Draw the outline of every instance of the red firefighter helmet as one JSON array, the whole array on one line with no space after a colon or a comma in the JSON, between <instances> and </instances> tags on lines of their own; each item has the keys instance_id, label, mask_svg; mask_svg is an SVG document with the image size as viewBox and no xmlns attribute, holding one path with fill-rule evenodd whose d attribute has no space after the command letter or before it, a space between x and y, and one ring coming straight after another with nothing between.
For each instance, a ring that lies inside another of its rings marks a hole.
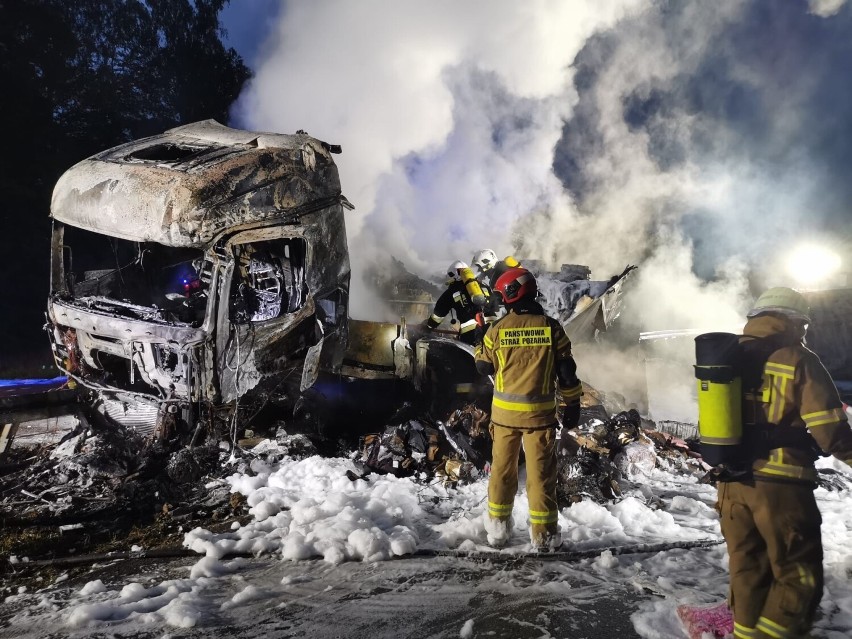
<instances>
[{"instance_id":1,"label":"red firefighter helmet","mask_svg":"<svg viewBox=\"0 0 852 639\"><path fill-rule=\"evenodd\" d=\"M511 304L519 301L525 298L534 298L537 292L537 285L534 277L526 268L512 268L503 273L497 280L494 287L502 296L504 303Z\"/></svg>"}]
</instances>

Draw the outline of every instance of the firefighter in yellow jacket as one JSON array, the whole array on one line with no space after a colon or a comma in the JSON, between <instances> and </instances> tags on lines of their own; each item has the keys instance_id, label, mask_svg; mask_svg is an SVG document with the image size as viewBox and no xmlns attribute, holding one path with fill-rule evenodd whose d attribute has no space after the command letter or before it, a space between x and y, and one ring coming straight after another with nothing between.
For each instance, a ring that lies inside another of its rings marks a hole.
<instances>
[{"instance_id":1,"label":"firefighter in yellow jacket","mask_svg":"<svg viewBox=\"0 0 852 639\"><path fill-rule=\"evenodd\" d=\"M820 452L832 455L852 466L852 433L834 383L816 355L802 344L810 315L806 300L795 290L781 287L770 289L758 298L739 339L743 390L743 471L721 479L718 488L718 509L730 559L730 602L734 615L736 637L743 639L783 639L806 636L823 593L821 518L813 493L817 476L814 463Z\"/></svg>"},{"instance_id":2,"label":"firefighter in yellow jacket","mask_svg":"<svg viewBox=\"0 0 852 639\"><path fill-rule=\"evenodd\" d=\"M495 283L495 291L500 294L508 310L508 314L490 326L476 352L476 366L481 375L493 375L494 385L491 419L491 432L493 440L491 474L488 489L488 511L485 521L488 544L501 548L510 538L513 526L512 510L518 485L518 467L520 448L523 443L526 460L531 545L541 552L553 551L561 545L556 494L557 381L564 405L566 426L575 426L579 416L580 384L576 377L576 365L571 355L571 344L560 324L546 315L536 300L537 287L533 275L525 269L513 268L504 273Z\"/></svg>"}]
</instances>

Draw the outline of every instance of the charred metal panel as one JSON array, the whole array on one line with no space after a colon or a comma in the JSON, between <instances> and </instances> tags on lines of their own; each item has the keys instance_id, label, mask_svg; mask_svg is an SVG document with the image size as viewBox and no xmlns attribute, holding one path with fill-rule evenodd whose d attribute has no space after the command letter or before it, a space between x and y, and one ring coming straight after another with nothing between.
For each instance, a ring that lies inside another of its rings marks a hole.
<instances>
[{"instance_id":1,"label":"charred metal panel","mask_svg":"<svg viewBox=\"0 0 852 639\"><path fill-rule=\"evenodd\" d=\"M160 408L158 403L128 398L121 400L107 395L98 404L98 410L111 420L133 431L142 437L149 438L155 435L158 415Z\"/></svg>"},{"instance_id":2,"label":"charred metal panel","mask_svg":"<svg viewBox=\"0 0 852 639\"><path fill-rule=\"evenodd\" d=\"M323 337L317 321L317 307L314 300L316 282L322 282L323 263L314 265L321 273L312 277L312 253L322 244L321 237L308 238L305 232L311 227L274 226L234 233L221 248L219 253L227 260L218 294L223 303L219 305L216 326L217 369L222 402L231 402L251 392L257 395L273 393L296 402L304 359L309 349ZM254 255L273 268L267 274L277 273L282 294L277 316L271 317L257 313L257 294L250 289L255 280L251 265L256 263ZM330 271L335 272L334 265L330 264Z\"/></svg>"},{"instance_id":3,"label":"charred metal panel","mask_svg":"<svg viewBox=\"0 0 852 639\"><path fill-rule=\"evenodd\" d=\"M189 326L166 322L162 320L155 309L146 308L104 299L80 299L74 304L61 300L53 300L50 306L50 316L60 325L93 333L102 337L125 340L130 336L137 340L160 341L170 341L186 344L203 340L205 331ZM136 318L127 317L123 313L134 314Z\"/></svg>"},{"instance_id":4,"label":"charred metal panel","mask_svg":"<svg viewBox=\"0 0 852 639\"><path fill-rule=\"evenodd\" d=\"M235 325L219 333L217 344L217 367L222 402L230 402L255 390L259 393L277 391L284 395L292 391L292 387L298 387L301 378L303 361L309 347L317 342L314 300L310 300L296 312L285 317L259 323Z\"/></svg>"},{"instance_id":5,"label":"charred metal panel","mask_svg":"<svg viewBox=\"0 0 852 639\"><path fill-rule=\"evenodd\" d=\"M399 335L400 326L394 323L384 323L349 319L349 331L351 342L346 355L348 361L366 365L373 368L393 371L394 365L392 345Z\"/></svg>"},{"instance_id":6,"label":"charred metal panel","mask_svg":"<svg viewBox=\"0 0 852 639\"><path fill-rule=\"evenodd\" d=\"M331 158L328 145L305 134L288 135L260 134L229 129L211 120L174 129L161 135L129 143L88 158L68 170L55 185L51 206L51 214L57 221L126 240L155 242L169 246L207 247L219 234L234 226L260 223L285 222L307 211L325 208L342 197L337 169Z\"/></svg>"},{"instance_id":7,"label":"charred metal panel","mask_svg":"<svg viewBox=\"0 0 852 639\"><path fill-rule=\"evenodd\" d=\"M572 342L588 341L595 338L599 333L606 331L619 315L622 307L623 286L636 267L628 265L622 273L607 280L564 279L588 275L588 267L577 265L562 265L561 271L557 273L534 270L545 311L561 323ZM530 263L532 268L537 268L537 262L530 260L524 260L524 264Z\"/></svg>"}]
</instances>

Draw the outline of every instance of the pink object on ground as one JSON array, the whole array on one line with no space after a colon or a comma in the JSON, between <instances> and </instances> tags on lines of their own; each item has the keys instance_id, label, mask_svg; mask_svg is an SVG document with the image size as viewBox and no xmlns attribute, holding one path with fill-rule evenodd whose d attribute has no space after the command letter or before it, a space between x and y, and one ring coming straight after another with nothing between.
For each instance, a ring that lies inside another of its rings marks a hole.
<instances>
[{"instance_id":1,"label":"pink object on ground","mask_svg":"<svg viewBox=\"0 0 852 639\"><path fill-rule=\"evenodd\" d=\"M711 636L721 638L733 632L734 623L732 614L726 602L704 605L680 605L677 609L677 613L689 634L690 639L702 639L708 632Z\"/></svg>"}]
</instances>

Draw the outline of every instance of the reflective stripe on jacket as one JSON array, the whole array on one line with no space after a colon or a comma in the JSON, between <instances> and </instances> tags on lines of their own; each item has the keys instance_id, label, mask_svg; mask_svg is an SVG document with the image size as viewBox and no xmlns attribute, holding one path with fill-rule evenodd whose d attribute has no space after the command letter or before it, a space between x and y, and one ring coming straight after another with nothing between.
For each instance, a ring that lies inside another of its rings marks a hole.
<instances>
[{"instance_id":1,"label":"reflective stripe on jacket","mask_svg":"<svg viewBox=\"0 0 852 639\"><path fill-rule=\"evenodd\" d=\"M802 345L797 335L784 335L789 329L786 321L770 315L762 315L749 320L739 341L744 344L756 338L770 338L778 341L780 347L771 352L763 368L762 386L752 390L744 389L743 406L744 429L748 428L751 423L807 429L822 451L852 465L852 433L835 385L816 354ZM753 466L754 476L777 479L815 481L817 477L813 462L815 453L796 447L771 448L768 454L755 460Z\"/></svg>"},{"instance_id":2,"label":"reflective stripe on jacket","mask_svg":"<svg viewBox=\"0 0 852 639\"><path fill-rule=\"evenodd\" d=\"M463 283L454 280L439 297L435 304L433 311L427 323L429 327L435 328L441 324L445 318L451 311L455 311L456 318L460 324L460 334L476 328L476 316L482 309L474 305ZM484 284L479 284L486 298L486 308L488 308L494 296L490 288Z\"/></svg>"},{"instance_id":3,"label":"reflective stripe on jacket","mask_svg":"<svg viewBox=\"0 0 852 639\"><path fill-rule=\"evenodd\" d=\"M476 359L488 362L494 367L494 390L491 419L495 424L511 427L537 427L550 426L556 422L556 360L571 357L571 344L560 324L555 320L543 314L527 313L518 313L512 310L504 317L490 326L476 355Z\"/></svg>"}]
</instances>

